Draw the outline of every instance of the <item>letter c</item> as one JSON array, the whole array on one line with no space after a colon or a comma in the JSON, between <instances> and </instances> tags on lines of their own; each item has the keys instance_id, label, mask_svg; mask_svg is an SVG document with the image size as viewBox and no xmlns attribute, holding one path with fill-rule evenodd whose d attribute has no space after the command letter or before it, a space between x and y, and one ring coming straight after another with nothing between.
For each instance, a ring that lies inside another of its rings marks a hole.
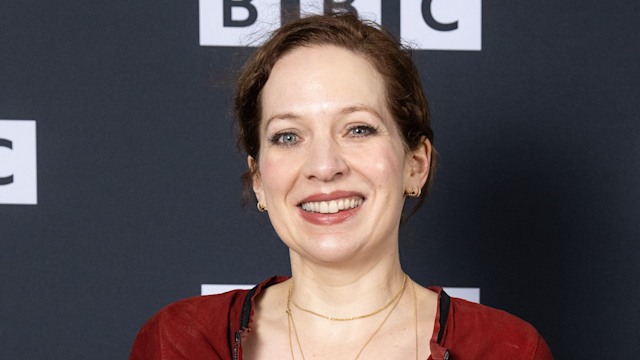
<instances>
[{"instance_id":1,"label":"letter c","mask_svg":"<svg viewBox=\"0 0 640 360\"><path fill-rule=\"evenodd\" d=\"M0 185L6 185L10 184L14 182L14 175L4 177L0 177ZM10 149L13 150L13 144L11 140L0 138L0 147L5 147Z\"/></svg>"},{"instance_id":2,"label":"letter c","mask_svg":"<svg viewBox=\"0 0 640 360\"><path fill-rule=\"evenodd\" d=\"M423 18L428 26L435 30L440 31L452 31L458 29L458 21L451 23L441 23L436 20L433 16L431 9L433 0L422 0L422 6L421 10L422 12Z\"/></svg>"}]
</instances>

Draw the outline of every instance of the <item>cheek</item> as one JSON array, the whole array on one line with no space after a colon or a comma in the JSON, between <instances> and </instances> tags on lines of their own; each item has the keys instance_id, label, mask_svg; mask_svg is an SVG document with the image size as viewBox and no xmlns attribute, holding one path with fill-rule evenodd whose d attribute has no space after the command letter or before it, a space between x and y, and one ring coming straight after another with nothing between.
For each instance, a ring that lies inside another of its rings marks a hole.
<instances>
[{"instance_id":1,"label":"cheek","mask_svg":"<svg viewBox=\"0 0 640 360\"><path fill-rule=\"evenodd\" d=\"M363 171L367 173L375 184L378 189L389 190L396 187L402 186L404 167L404 157L397 154L391 149L387 151L383 151L369 157L371 160L366 162L366 164L361 162Z\"/></svg>"},{"instance_id":2,"label":"cheek","mask_svg":"<svg viewBox=\"0 0 640 360\"><path fill-rule=\"evenodd\" d=\"M273 193L284 190L293 180L291 164L283 159L277 159L267 156L261 156L260 169L262 184L267 196L274 195Z\"/></svg>"}]
</instances>

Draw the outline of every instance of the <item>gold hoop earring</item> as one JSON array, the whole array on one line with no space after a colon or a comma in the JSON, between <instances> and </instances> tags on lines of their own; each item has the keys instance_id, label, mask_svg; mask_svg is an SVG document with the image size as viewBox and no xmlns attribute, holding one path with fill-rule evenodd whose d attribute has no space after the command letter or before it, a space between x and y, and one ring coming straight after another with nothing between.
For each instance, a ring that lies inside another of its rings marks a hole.
<instances>
[{"instance_id":1,"label":"gold hoop earring","mask_svg":"<svg viewBox=\"0 0 640 360\"><path fill-rule=\"evenodd\" d=\"M409 192L405 193L406 196L411 197L420 197L421 193L421 189L419 188L416 190L415 188L411 188L413 189Z\"/></svg>"},{"instance_id":2,"label":"gold hoop earring","mask_svg":"<svg viewBox=\"0 0 640 360\"><path fill-rule=\"evenodd\" d=\"M261 212L265 212L267 211L267 207L260 202L258 202L257 205L257 209Z\"/></svg>"}]
</instances>

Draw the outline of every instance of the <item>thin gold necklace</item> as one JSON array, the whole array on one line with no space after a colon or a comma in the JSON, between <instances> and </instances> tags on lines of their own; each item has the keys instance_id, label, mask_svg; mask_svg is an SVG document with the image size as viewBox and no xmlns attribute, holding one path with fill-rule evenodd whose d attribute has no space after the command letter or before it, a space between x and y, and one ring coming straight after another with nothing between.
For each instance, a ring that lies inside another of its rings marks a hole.
<instances>
[{"instance_id":1,"label":"thin gold necklace","mask_svg":"<svg viewBox=\"0 0 640 360\"><path fill-rule=\"evenodd\" d=\"M401 287L399 291L394 296L390 301L380 308L372 312L367 314L350 317L343 318L337 317L327 316L302 307L296 303L292 298L291 302L297 309L331 321L349 321L371 317L383 311L393 304L400 296L404 292L408 276L405 274L403 278L403 282Z\"/></svg>"},{"instance_id":2,"label":"thin gold necklace","mask_svg":"<svg viewBox=\"0 0 640 360\"><path fill-rule=\"evenodd\" d=\"M292 360L295 360L295 358L291 336L291 330L293 327L293 332L295 336L296 340L302 359L306 360L304 355L298 334L292 314L290 306L292 299L293 280L291 280L288 294L286 311L288 323L289 344ZM357 354L355 358L357 360L366 347L380 330L398 305L405 288L406 280L409 276L405 275L401 292L394 298L395 302L393 306L371 336L368 339ZM412 284L414 303L414 318L415 326L416 348L415 350L416 354L416 360L418 359L418 330L417 307L417 299L415 289L415 285Z\"/></svg>"},{"instance_id":3,"label":"thin gold necklace","mask_svg":"<svg viewBox=\"0 0 640 360\"><path fill-rule=\"evenodd\" d=\"M415 283L413 282L410 284L412 285L414 305L414 313L415 335L415 352L416 360L418 360L419 347L418 326L418 314L417 297L415 287Z\"/></svg>"}]
</instances>

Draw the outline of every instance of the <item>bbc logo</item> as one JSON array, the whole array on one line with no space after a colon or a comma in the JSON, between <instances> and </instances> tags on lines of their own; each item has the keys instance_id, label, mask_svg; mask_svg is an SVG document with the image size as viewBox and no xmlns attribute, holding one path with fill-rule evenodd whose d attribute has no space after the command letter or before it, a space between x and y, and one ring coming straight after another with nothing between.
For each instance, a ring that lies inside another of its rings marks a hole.
<instances>
[{"instance_id":1,"label":"bbc logo","mask_svg":"<svg viewBox=\"0 0 640 360\"><path fill-rule=\"evenodd\" d=\"M0 120L0 204L18 204L33 205L37 204L37 180L36 157L36 122L31 120Z\"/></svg>"},{"instance_id":2,"label":"bbc logo","mask_svg":"<svg viewBox=\"0 0 640 360\"><path fill-rule=\"evenodd\" d=\"M382 18L382 0L204 0L200 0L200 46L259 46L269 33L294 16L305 14L329 13L337 11L347 11L356 13L362 18L379 22ZM392 2L385 7L396 6L400 17L400 37L414 49L435 50L468 50L477 51L481 50L482 36L482 17L481 0L386 0Z\"/></svg>"}]
</instances>

